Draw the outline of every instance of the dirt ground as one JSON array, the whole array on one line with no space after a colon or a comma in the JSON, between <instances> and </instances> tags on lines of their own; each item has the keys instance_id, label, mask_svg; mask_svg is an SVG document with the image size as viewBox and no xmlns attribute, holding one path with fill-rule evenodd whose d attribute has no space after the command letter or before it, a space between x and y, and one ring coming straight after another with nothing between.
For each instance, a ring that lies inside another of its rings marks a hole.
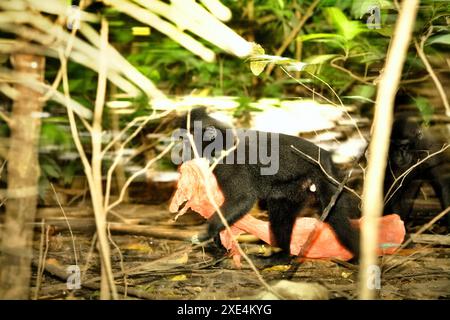
<instances>
[{"instance_id":1,"label":"dirt ground","mask_svg":"<svg viewBox=\"0 0 450 320\"><path fill-rule=\"evenodd\" d=\"M203 221L196 214L186 214L175 222L165 205L130 205L118 206L109 217L111 256L116 283L121 298L132 299L238 299L253 298L265 290L254 272L244 260L241 269L237 269L230 258L213 244L206 247L194 246L189 243L189 238L203 228ZM32 296L38 299L98 299L100 282L99 258L95 249L95 225L91 209L85 206L65 208L67 221L58 207L40 208L36 222L33 265ZM450 245L448 236L438 236L439 241L433 237L417 238L413 244L394 255L381 257L382 273L380 299L450 299ZM330 299L355 299L357 290L358 266L350 263L341 261L308 260L303 262L291 279L297 282L316 283L326 288ZM266 282L273 283L291 276L289 269L289 258L259 242L245 241L242 245ZM67 283L70 265L77 265L81 273L81 289L68 290Z\"/></svg>"}]
</instances>

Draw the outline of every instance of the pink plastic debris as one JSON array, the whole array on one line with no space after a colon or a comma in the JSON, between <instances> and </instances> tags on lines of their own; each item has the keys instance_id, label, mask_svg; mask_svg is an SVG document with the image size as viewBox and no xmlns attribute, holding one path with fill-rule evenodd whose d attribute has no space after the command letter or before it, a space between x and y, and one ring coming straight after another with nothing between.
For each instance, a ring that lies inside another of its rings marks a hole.
<instances>
[{"instance_id":1,"label":"pink plastic debris","mask_svg":"<svg viewBox=\"0 0 450 320\"><path fill-rule=\"evenodd\" d=\"M210 218L215 211L214 206L208 198L206 190L207 184L217 206L221 206L224 200L224 196L220 190L214 175L209 169L209 165L207 159L196 159L184 163L180 168L180 179L169 208L170 212L177 212L181 204L186 203L177 216L184 214L189 207L206 218ZM290 248L291 255L298 255L313 231L313 239L309 240L309 245L302 254L306 258L337 258L343 260L348 260L352 258L352 254L340 244L333 230L328 224L314 218L302 217L296 220L293 230ZM270 245L274 245L271 235L269 223L255 218L250 215L246 215L234 224L231 228L231 235L225 230L220 233L221 242L231 255L236 266L240 267L240 254L232 239L245 232L252 234ZM379 254L392 254L404 240L405 232L404 224L398 215L392 214L380 218L379 245ZM360 225L361 219L354 221L356 225ZM204 183L207 177L208 184Z\"/></svg>"}]
</instances>

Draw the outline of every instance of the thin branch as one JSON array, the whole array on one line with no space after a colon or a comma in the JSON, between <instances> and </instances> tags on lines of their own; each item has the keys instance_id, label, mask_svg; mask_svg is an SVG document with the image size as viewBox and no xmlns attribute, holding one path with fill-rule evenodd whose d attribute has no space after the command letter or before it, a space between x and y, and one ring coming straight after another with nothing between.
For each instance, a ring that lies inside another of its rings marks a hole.
<instances>
[{"instance_id":1,"label":"thin branch","mask_svg":"<svg viewBox=\"0 0 450 320\"><path fill-rule=\"evenodd\" d=\"M46 258L48 253L49 247L49 241L50 227L46 227L45 230L45 248L42 253L41 247L40 250L39 261L37 277L37 284L35 294L34 296L36 300L37 300L39 296L40 284L41 283L46 264ZM42 241L42 236L41 239Z\"/></svg>"},{"instance_id":2,"label":"thin branch","mask_svg":"<svg viewBox=\"0 0 450 320\"><path fill-rule=\"evenodd\" d=\"M333 105L334 106L339 107L336 103L312 89L307 86L303 83L290 74L284 67L280 65L280 69L285 72L286 75L303 87L312 93L313 97L313 100L316 95L318 96L325 101Z\"/></svg>"},{"instance_id":3,"label":"thin branch","mask_svg":"<svg viewBox=\"0 0 450 320\"><path fill-rule=\"evenodd\" d=\"M410 41L415 19L419 4L419 0L405 0L402 4L402 8L399 15L389 49L384 70L381 76L376 100L373 130L373 136L370 144L367 174L367 178L364 183L362 205L363 219L361 227L361 258L359 278L359 299L373 299L375 295L375 287L372 282L374 276L372 267L377 266L378 227L383 208L383 182L387 161L390 135L392 128L394 100L401 77L403 67Z\"/></svg>"},{"instance_id":4,"label":"thin branch","mask_svg":"<svg viewBox=\"0 0 450 320\"><path fill-rule=\"evenodd\" d=\"M355 120L350 114L345 107L342 101L339 96L331 86L325 81L312 73L308 72L308 73L316 79L317 79L326 85L333 94L335 95L339 102L341 107L344 112L349 118L351 122L352 122L358 133L360 137L363 141L367 143L367 142L359 128Z\"/></svg>"},{"instance_id":5,"label":"thin branch","mask_svg":"<svg viewBox=\"0 0 450 320\"><path fill-rule=\"evenodd\" d=\"M106 237L104 226L104 216L102 213L102 209L97 206L102 204L101 198L97 200L97 195L94 189L95 187L94 179L92 173L92 168L88 160L79 136L73 109L69 102L70 102L70 92L67 71L67 61L61 48L59 54L61 64L63 72L63 88L69 120L72 136L84 168L89 187L91 191L92 202L94 206L94 213L96 221L97 229L100 246L100 254L103 264L107 266L106 269L109 274L108 278L110 283L109 284L114 298L117 298L117 293L111 271L110 261L106 256L109 251L108 243Z\"/></svg>"},{"instance_id":6,"label":"thin branch","mask_svg":"<svg viewBox=\"0 0 450 320\"><path fill-rule=\"evenodd\" d=\"M8 161L6 158L2 163L0 167L0 178L1 178L3 171Z\"/></svg>"},{"instance_id":7,"label":"thin branch","mask_svg":"<svg viewBox=\"0 0 450 320\"><path fill-rule=\"evenodd\" d=\"M11 126L12 121L10 117L6 115L7 114L2 111L0 111L0 118L2 118L8 126Z\"/></svg>"},{"instance_id":8,"label":"thin branch","mask_svg":"<svg viewBox=\"0 0 450 320\"><path fill-rule=\"evenodd\" d=\"M92 258L94 253L95 247L97 240L97 232L95 232L92 238L90 247L88 253L87 252L85 263L81 272L83 272L82 273L80 278L81 282L84 282L85 277L90 266L90 262Z\"/></svg>"},{"instance_id":9,"label":"thin branch","mask_svg":"<svg viewBox=\"0 0 450 320\"><path fill-rule=\"evenodd\" d=\"M295 38L308 19L313 15L314 11L318 4L319 4L320 0L315 0L308 8L302 18L299 22L284 41L280 48L276 51L275 56L281 56L286 49L289 45ZM270 64L267 68L266 73L268 77L271 73L275 65L274 64Z\"/></svg>"},{"instance_id":10,"label":"thin branch","mask_svg":"<svg viewBox=\"0 0 450 320\"><path fill-rule=\"evenodd\" d=\"M1 81L12 83L19 83L22 85L29 87L29 88L42 94L47 90L52 92L52 96L51 99L65 107L67 103L73 111L82 118L89 118L92 116L92 112L87 108L82 105L69 97L69 100L62 94L58 91L54 91L51 87L44 83L29 77L30 76L26 73L14 71L6 68L0 67L0 75ZM10 90L4 87L0 87L0 88L5 94L5 90ZM14 90L8 93L14 95L15 95ZM12 95L11 98L15 98Z\"/></svg>"},{"instance_id":11,"label":"thin branch","mask_svg":"<svg viewBox=\"0 0 450 320\"><path fill-rule=\"evenodd\" d=\"M69 122L73 139L83 165L88 181L88 183L91 179L91 167L83 147L76 125L76 120L74 115L74 111L70 103L71 97L70 99L69 83L67 73L67 61L63 54L62 50L60 50L60 59L63 72L63 88L66 106L67 112L68 112Z\"/></svg>"},{"instance_id":12,"label":"thin branch","mask_svg":"<svg viewBox=\"0 0 450 320\"><path fill-rule=\"evenodd\" d=\"M322 172L326 175L328 179L332 181L334 184L339 186L341 183L328 173L323 166L320 161L320 150L321 150L318 146L319 150L318 155L318 159L314 159L314 158L295 147L296 146L291 145L290 147L298 153L305 157L319 166ZM344 185L344 188L348 191L352 193L360 199L361 199L361 196L354 190L349 187Z\"/></svg>"},{"instance_id":13,"label":"thin branch","mask_svg":"<svg viewBox=\"0 0 450 320\"><path fill-rule=\"evenodd\" d=\"M74 256L74 261L76 266L77 265L78 267L78 260L76 248L75 243L75 239L73 234L72 229L64 209L62 206L62 205L55 189L52 182L50 185L54 193L56 201L57 201L58 205L60 208L66 222L71 238Z\"/></svg>"},{"instance_id":14,"label":"thin branch","mask_svg":"<svg viewBox=\"0 0 450 320\"><path fill-rule=\"evenodd\" d=\"M115 286L111 263L110 250L107 238L106 225L106 213L103 204L102 167L101 147L102 145L102 118L106 92L108 63L107 58L108 34L108 23L104 18L102 21L100 35L100 55L98 58L98 79L91 136L92 154L91 164L92 168L92 185L90 190L97 228L101 258L101 286L100 295L101 299L110 299L110 293L116 301L118 299L117 290Z\"/></svg>"},{"instance_id":15,"label":"thin branch","mask_svg":"<svg viewBox=\"0 0 450 320\"><path fill-rule=\"evenodd\" d=\"M107 151L113 147L115 143L117 143L126 132L137 123L140 121L144 121L146 117L136 117L130 122L117 134L114 137L108 144L107 146L103 148L101 157L104 157Z\"/></svg>"},{"instance_id":16,"label":"thin branch","mask_svg":"<svg viewBox=\"0 0 450 320\"><path fill-rule=\"evenodd\" d=\"M341 60L345 60L346 57L337 57L330 61L330 65L335 68L339 70L344 72L354 79L361 82L369 85L373 85L372 81L371 83L370 81L378 78L377 76L367 77L362 77L357 75L353 73L349 70L343 67L336 64L335 65L335 61Z\"/></svg>"},{"instance_id":17,"label":"thin branch","mask_svg":"<svg viewBox=\"0 0 450 320\"><path fill-rule=\"evenodd\" d=\"M430 76L431 75L427 74L424 76L419 78L411 79L402 80L400 83L403 85L408 84L421 82L427 80Z\"/></svg>"},{"instance_id":18,"label":"thin branch","mask_svg":"<svg viewBox=\"0 0 450 320\"><path fill-rule=\"evenodd\" d=\"M415 235L419 235L426 231L433 226L436 222L442 218L450 212L450 206L444 210L437 215L431 220L426 224L419 229L415 234ZM401 245L397 250L397 251L402 249L409 245L413 240L411 237ZM391 266L383 272L385 273L391 270L400 264L398 263ZM384 263L385 265L393 259L393 255L392 257L388 257Z\"/></svg>"},{"instance_id":19,"label":"thin branch","mask_svg":"<svg viewBox=\"0 0 450 320\"><path fill-rule=\"evenodd\" d=\"M403 182L408 174L409 174L417 167L431 158L443 152L450 147L450 145L444 145L441 149L433 153L422 159L402 173L400 176L396 177L394 181L386 193L385 197L384 198L384 202L385 204L389 202L390 200L394 195L401 187ZM397 187L392 194L390 194L395 185L397 184L400 179L400 183Z\"/></svg>"},{"instance_id":20,"label":"thin branch","mask_svg":"<svg viewBox=\"0 0 450 320\"><path fill-rule=\"evenodd\" d=\"M56 91L59 86L62 79L62 70L61 65L54 80L51 86L52 90L47 92L44 97L41 98L41 101L45 102L46 101L52 96L52 91L55 91ZM76 35L78 28L74 27L71 32L70 37L67 42L64 54L66 58L69 57L71 52L73 48L74 39ZM82 10L84 8L85 2L84 0L80 1L80 2L78 10Z\"/></svg>"},{"instance_id":21,"label":"thin branch","mask_svg":"<svg viewBox=\"0 0 450 320\"><path fill-rule=\"evenodd\" d=\"M109 204L110 193L112 180L112 176L115 169L121 161L123 153L125 147L144 127L150 120L154 120L166 116L174 110L167 110L157 115L154 110L150 116L144 117L144 120L126 140L120 144L120 145L113 163L108 170L107 177L106 190L105 194L104 207L107 208ZM119 142L120 136L124 134L129 126L126 126L120 133L116 135L113 139L102 152L101 157L103 158L106 150L111 147L114 143Z\"/></svg>"},{"instance_id":22,"label":"thin branch","mask_svg":"<svg viewBox=\"0 0 450 320\"><path fill-rule=\"evenodd\" d=\"M124 296L125 300L127 298L128 284L127 278L127 274L125 271L124 264L124 260L123 255L119 247L114 241L112 238L110 227L110 225L108 222L107 227L108 239L118 252L120 260L120 267L122 271L123 275L124 287Z\"/></svg>"},{"instance_id":23,"label":"thin branch","mask_svg":"<svg viewBox=\"0 0 450 320\"><path fill-rule=\"evenodd\" d=\"M450 116L450 105L448 101L448 98L444 89L439 79L435 73L424 52L424 44L427 38L427 36L423 37L422 38L420 44L415 40L414 41L415 47L420 58L424 64L426 68L426 69L434 82L437 89L441 97L443 103L446 110L446 114L449 118Z\"/></svg>"},{"instance_id":24,"label":"thin branch","mask_svg":"<svg viewBox=\"0 0 450 320\"><path fill-rule=\"evenodd\" d=\"M330 85L320 78L309 72L307 73L309 74L325 84L332 92L337 98L340 103L340 105L339 105L327 98L321 94L316 92L315 90L310 88L294 77L282 66L280 65L281 70L289 77L294 80L294 81L308 90L313 93L313 97L316 95L337 108L342 109L342 110L347 116L353 124L359 135L365 142L366 140L362 134L355 120L354 119L346 109L340 98L337 94L331 87Z\"/></svg>"},{"instance_id":25,"label":"thin branch","mask_svg":"<svg viewBox=\"0 0 450 320\"><path fill-rule=\"evenodd\" d=\"M212 189L209 183L208 175L211 172L209 168L206 172L202 166L198 166L204 182L205 186L206 193L209 201L213 206L216 213L219 217L230 237L234 245L237 249L242 257L246 260L250 267L254 272L256 276L263 286L269 291L282 300L284 298L270 286L264 279L256 267L246 253L242 249L236 238L234 237L230 226L224 216L220 208L215 200L213 195L211 191ZM189 109L187 116L187 136L193 150L195 158L198 159L200 158L194 139L190 131L190 126L191 110Z\"/></svg>"},{"instance_id":26,"label":"thin branch","mask_svg":"<svg viewBox=\"0 0 450 320\"><path fill-rule=\"evenodd\" d=\"M45 221L43 218L41 221L41 235L39 249L38 269L37 270L36 283L34 295L34 300L37 300L39 296L39 291L41 286L42 280L43 257L44 248L45 234Z\"/></svg>"},{"instance_id":27,"label":"thin branch","mask_svg":"<svg viewBox=\"0 0 450 320\"><path fill-rule=\"evenodd\" d=\"M162 158L165 154L169 152L172 147L174 146L175 142L171 142L160 154L147 163L145 167L136 172L131 176L128 178L123 187L120 193L118 200L117 200L107 207L105 211L106 213L122 202L125 195L126 190L134 179L138 176L146 172L151 165L158 160Z\"/></svg>"},{"instance_id":28,"label":"thin branch","mask_svg":"<svg viewBox=\"0 0 450 320\"><path fill-rule=\"evenodd\" d=\"M157 115L155 110L151 111L153 112L148 116L143 116L135 118L124 127L119 133L115 135L111 142L103 149L102 153L102 157L104 157L107 151L113 147L131 127L135 126L138 122L142 121L135 130L122 144L123 147L134 138L145 126L149 121L158 119L166 116L174 110L170 109L158 114Z\"/></svg>"}]
</instances>

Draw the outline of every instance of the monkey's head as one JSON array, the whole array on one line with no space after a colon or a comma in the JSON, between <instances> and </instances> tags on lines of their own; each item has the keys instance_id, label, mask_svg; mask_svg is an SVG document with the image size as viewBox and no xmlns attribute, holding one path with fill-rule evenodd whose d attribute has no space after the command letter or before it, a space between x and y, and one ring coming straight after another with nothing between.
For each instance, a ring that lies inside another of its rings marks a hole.
<instances>
[{"instance_id":1,"label":"monkey's head","mask_svg":"<svg viewBox=\"0 0 450 320\"><path fill-rule=\"evenodd\" d=\"M391 164L397 167L404 168L409 167L422 157L423 151L428 149L427 141L424 137L424 132L420 122L412 118L399 118L394 121L390 144L389 157Z\"/></svg>"},{"instance_id":2,"label":"monkey's head","mask_svg":"<svg viewBox=\"0 0 450 320\"><path fill-rule=\"evenodd\" d=\"M181 134L177 133L176 136L181 137L186 141L186 134L188 129L194 141L197 150L201 156L211 159L220 155L221 150L226 148L229 144L234 145L234 136L229 136L226 130L230 130L228 133L233 132L231 126L209 115L208 115L206 107L196 107L189 112L185 111L172 122L171 126L185 133ZM186 147L190 148L190 142Z\"/></svg>"}]
</instances>

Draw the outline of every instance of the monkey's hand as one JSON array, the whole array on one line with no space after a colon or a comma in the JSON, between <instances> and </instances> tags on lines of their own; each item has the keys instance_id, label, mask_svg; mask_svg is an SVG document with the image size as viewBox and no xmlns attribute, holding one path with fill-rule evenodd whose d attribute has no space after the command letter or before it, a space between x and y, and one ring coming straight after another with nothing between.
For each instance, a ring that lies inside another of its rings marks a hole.
<instances>
[{"instance_id":1,"label":"monkey's hand","mask_svg":"<svg viewBox=\"0 0 450 320\"><path fill-rule=\"evenodd\" d=\"M191 238L191 242L193 245L197 245L201 243L199 239L199 235L197 233L195 236L194 234Z\"/></svg>"},{"instance_id":2,"label":"monkey's hand","mask_svg":"<svg viewBox=\"0 0 450 320\"><path fill-rule=\"evenodd\" d=\"M211 239L211 235L210 237L208 233L202 233L194 235L191 238L191 243L195 245L199 244L204 243Z\"/></svg>"}]
</instances>

